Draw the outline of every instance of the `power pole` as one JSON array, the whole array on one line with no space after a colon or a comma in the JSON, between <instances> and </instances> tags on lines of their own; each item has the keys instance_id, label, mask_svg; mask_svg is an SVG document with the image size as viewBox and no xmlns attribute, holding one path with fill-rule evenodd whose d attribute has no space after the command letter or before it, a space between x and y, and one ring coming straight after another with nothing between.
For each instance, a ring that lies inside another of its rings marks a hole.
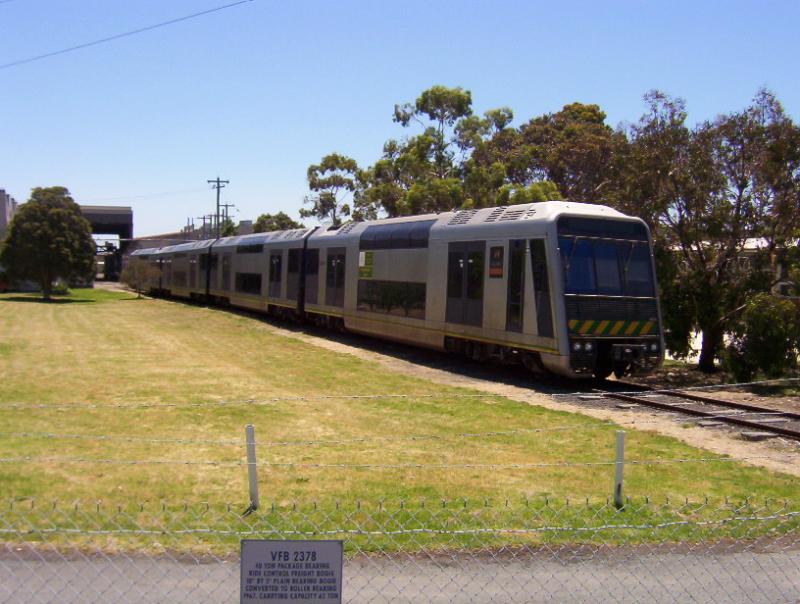
<instances>
[{"instance_id":1,"label":"power pole","mask_svg":"<svg viewBox=\"0 0 800 604\"><path fill-rule=\"evenodd\" d=\"M235 205L231 203L227 203L225 204L220 204L220 208L224 208L223 213L223 225L227 224L229 218L229 214L228 209L233 207L234 209Z\"/></svg>"},{"instance_id":2,"label":"power pole","mask_svg":"<svg viewBox=\"0 0 800 604\"><path fill-rule=\"evenodd\" d=\"M212 188L216 189L216 239L220 238L220 193L221 189L231 181L227 180L222 180L218 177L213 180L207 180L208 183L213 185Z\"/></svg>"},{"instance_id":3,"label":"power pole","mask_svg":"<svg viewBox=\"0 0 800 604\"><path fill-rule=\"evenodd\" d=\"M210 237L210 232L207 232L206 224L211 221L210 220L214 215L205 215L196 218L203 221L201 234L203 238Z\"/></svg>"}]
</instances>

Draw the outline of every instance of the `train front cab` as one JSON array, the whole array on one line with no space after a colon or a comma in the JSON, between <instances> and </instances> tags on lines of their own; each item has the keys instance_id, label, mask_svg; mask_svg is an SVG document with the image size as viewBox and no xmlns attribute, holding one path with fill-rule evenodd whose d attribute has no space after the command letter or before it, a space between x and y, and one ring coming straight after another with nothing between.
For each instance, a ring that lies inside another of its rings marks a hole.
<instances>
[{"instance_id":1,"label":"train front cab","mask_svg":"<svg viewBox=\"0 0 800 604\"><path fill-rule=\"evenodd\" d=\"M660 312L650 238L646 225L641 220L600 218L562 215L557 220L558 254L560 258L563 293L563 316L566 323L569 370L577 376L590 375L603 379L613 373L618 377L629 374L650 371L663 362L663 345Z\"/></svg>"}]
</instances>

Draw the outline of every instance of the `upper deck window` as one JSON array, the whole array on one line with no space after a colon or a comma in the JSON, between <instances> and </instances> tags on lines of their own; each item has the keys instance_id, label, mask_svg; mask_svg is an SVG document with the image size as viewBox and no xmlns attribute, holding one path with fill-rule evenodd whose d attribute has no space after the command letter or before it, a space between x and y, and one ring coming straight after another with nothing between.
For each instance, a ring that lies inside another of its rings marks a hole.
<instances>
[{"instance_id":1,"label":"upper deck window","mask_svg":"<svg viewBox=\"0 0 800 604\"><path fill-rule=\"evenodd\" d=\"M236 254L255 254L262 253L264 249L263 244L245 244L236 246Z\"/></svg>"},{"instance_id":2,"label":"upper deck window","mask_svg":"<svg viewBox=\"0 0 800 604\"><path fill-rule=\"evenodd\" d=\"M360 238L360 250L399 249L427 248L430 229L437 220L431 220L386 224L377 224L369 226L365 229Z\"/></svg>"}]
</instances>

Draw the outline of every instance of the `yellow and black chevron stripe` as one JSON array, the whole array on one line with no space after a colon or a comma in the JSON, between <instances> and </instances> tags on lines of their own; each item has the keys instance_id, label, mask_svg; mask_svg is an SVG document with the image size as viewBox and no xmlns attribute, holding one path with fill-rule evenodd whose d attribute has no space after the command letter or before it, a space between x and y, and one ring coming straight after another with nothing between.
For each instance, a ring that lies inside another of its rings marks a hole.
<instances>
[{"instance_id":1,"label":"yellow and black chevron stripe","mask_svg":"<svg viewBox=\"0 0 800 604\"><path fill-rule=\"evenodd\" d=\"M657 322L649 321L625 321L603 320L577 320L573 319L568 322L570 335L597 336L640 336L653 334Z\"/></svg>"}]
</instances>

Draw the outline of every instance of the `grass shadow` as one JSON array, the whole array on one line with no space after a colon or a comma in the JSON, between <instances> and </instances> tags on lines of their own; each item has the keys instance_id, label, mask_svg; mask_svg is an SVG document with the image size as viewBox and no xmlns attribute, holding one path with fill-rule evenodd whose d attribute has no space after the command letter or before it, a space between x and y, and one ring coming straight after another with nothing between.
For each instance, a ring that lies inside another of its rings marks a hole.
<instances>
[{"instance_id":1,"label":"grass shadow","mask_svg":"<svg viewBox=\"0 0 800 604\"><path fill-rule=\"evenodd\" d=\"M9 297L0 297L0 302L24 302L29 303L52 304L90 303L94 303L96 300L81 298L53 298L49 300L46 300L40 297L22 296L11 296Z\"/></svg>"}]
</instances>

